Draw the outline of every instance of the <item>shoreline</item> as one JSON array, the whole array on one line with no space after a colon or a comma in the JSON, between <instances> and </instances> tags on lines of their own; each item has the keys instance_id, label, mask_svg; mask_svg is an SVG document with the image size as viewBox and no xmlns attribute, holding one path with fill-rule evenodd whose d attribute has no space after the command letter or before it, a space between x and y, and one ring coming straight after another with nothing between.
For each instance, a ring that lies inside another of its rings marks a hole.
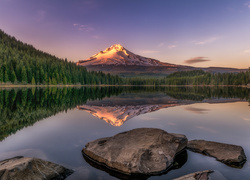
<instances>
[{"instance_id":1,"label":"shoreline","mask_svg":"<svg viewBox=\"0 0 250 180\"><path fill-rule=\"evenodd\" d=\"M139 86L144 87L235 87L250 88L250 86L244 85L82 85L78 84L70 85L59 85L61 84L55 85L33 85L27 84L29 85L17 84L0 84L0 88L26 88L47 87L141 87Z\"/></svg>"}]
</instances>

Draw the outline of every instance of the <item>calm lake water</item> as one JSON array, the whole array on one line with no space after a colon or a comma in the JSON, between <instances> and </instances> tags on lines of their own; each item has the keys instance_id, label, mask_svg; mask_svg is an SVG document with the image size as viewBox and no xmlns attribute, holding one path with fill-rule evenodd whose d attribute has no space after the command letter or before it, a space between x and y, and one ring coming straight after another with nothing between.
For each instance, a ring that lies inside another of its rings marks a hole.
<instances>
[{"instance_id":1,"label":"calm lake water","mask_svg":"<svg viewBox=\"0 0 250 180\"><path fill-rule=\"evenodd\" d=\"M91 88L84 87L80 88L56 88L10 89L0 89L0 160L21 155L31 157L35 157L54 162L75 170L75 173L68 177L69 180L80 179L117 179L123 177L86 161L83 157L81 151L87 142L100 138L112 136L121 132L143 127L159 128L171 133L185 134L189 140L202 139L238 145L242 146L248 159L242 168L233 168L221 163L210 157L188 151L184 161L179 167L159 176L152 176L147 179L173 179L192 172L209 169L216 170L216 176L222 179L250 179L250 97L250 89L233 87L221 88L197 87L193 88L177 87L161 87L157 88L149 87L101 87Z\"/></svg>"}]
</instances>

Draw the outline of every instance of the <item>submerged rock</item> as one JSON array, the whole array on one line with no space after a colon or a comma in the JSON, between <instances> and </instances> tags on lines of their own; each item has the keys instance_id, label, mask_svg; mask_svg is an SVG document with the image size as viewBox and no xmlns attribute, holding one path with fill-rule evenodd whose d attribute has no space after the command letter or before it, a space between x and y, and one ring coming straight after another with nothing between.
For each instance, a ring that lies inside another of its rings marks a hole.
<instances>
[{"instance_id":1,"label":"submerged rock","mask_svg":"<svg viewBox=\"0 0 250 180\"><path fill-rule=\"evenodd\" d=\"M224 163L229 166L241 168L244 164L246 160L246 157L243 148L240 146L228 144L221 143L209 141L201 140L193 140L188 142L188 149L195 152L201 153L208 156L215 157L216 159L217 160Z\"/></svg>"},{"instance_id":2,"label":"submerged rock","mask_svg":"<svg viewBox=\"0 0 250 180\"><path fill-rule=\"evenodd\" d=\"M73 171L66 168L57 164L39 159L19 156L13 158L0 161L0 179L3 180L22 180L20 179L26 180L33 179L40 180L45 179L49 180L51 179L56 180L60 180L64 179L68 176L73 173Z\"/></svg>"},{"instance_id":3,"label":"submerged rock","mask_svg":"<svg viewBox=\"0 0 250 180\"><path fill-rule=\"evenodd\" d=\"M209 179L209 175L214 172L211 170L204 170L206 171L201 171L189 174L178 178L172 180L207 180Z\"/></svg>"},{"instance_id":4,"label":"submerged rock","mask_svg":"<svg viewBox=\"0 0 250 180\"><path fill-rule=\"evenodd\" d=\"M175 134L168 133L164 131L159 129L149 128L140 128L118 134L112 137L104 138L93 141L88 143L82 151L84 155L114 170L117 170L123 173L130 174L152 174L159 173L166 170L173 165L174 159L177 154L186 148L187 143L187 139L185 135Z\"/></svg>"}]
</instances>

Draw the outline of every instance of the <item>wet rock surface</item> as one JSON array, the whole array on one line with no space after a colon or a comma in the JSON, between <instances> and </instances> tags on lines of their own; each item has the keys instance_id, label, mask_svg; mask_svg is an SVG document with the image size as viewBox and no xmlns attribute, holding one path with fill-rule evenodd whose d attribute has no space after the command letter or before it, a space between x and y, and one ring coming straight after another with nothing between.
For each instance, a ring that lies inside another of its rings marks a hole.
<instances>
[{"instance_id":1,"label":"wet rock surface","mask_svg":"<svg viewBox=\"0 0 250 180\"><path fill-rule=\"evenodd\" d=\"M173 164L175 156L186 148L187 143L187 139L185 135L175 134L168 133L164 131L159 129L149 128L140 128L118 134L112 137L98 139L94 141L88 143L82 151L83 155L111 169L127 174L154 174L161 173L171 167Z\"/></svg>"},{"instance_id":2,"label":"wet rock surface","mask_svg":"<svg viewBox=\"0 0 250 180\"><path fill-rule=\"evenodd\" d=\"M155 176L167 174L168 172L176 169L180 169L187 161L188 157L187 151L185 150L184 150L175 157L174 161L173 166L166 171L161 172L163 173L155 174L150 174L152 175L146 174L127 174L120 172L108 167L103 164L99 163L88 157L83 155L84 158L87 163L93 167L100 170L104 171L110 175L119 179L126 180L139 180L137 179L144 180L148 179L153 175L157 175ZM75 173L69 178L69 179L71 178L73 180L71 177L74 177Z\"/></svg>"},{"instance_id":3,"label":"wet rock surface","mask_svg":"<svg viewBox=\"0 0 250 180\"><path fill-rule=\"evenodd\" d=\"M246 157L243 148L240 146L210 141L200 140L191 140L193 141L189 141L188 144L187 148L192 151L195 152L196 152L209 156L217 158L215 159L223 163L232 167L241 168L244 164L246 160Z\"/></svg>"},{"instance_id":4,"label":"wet rock surface","mask_svg":"<svg viewBox=\"0 0 250 180\"><path fill-rule=\"evenodd\" d=\"M64 179L68 176L73 173L73 171L57 164L39 159L19 156L13 158L0 161L0 179L3 180L34 180L32 179L40 180L44 179L51 180L60 180Z\"/></svg>"},{"instance_id":5,"label":"wet rock surface","mask_svg":"<svg viewBox=\"0 0 250 180\"><path fill-rule=\"evenodd\" d=\"M214 172L211 170L204 170L206 171L201 171L189 174L175 179L173 180L207 180L209 179L209 175Z\"/></svg>"}]
</instances>

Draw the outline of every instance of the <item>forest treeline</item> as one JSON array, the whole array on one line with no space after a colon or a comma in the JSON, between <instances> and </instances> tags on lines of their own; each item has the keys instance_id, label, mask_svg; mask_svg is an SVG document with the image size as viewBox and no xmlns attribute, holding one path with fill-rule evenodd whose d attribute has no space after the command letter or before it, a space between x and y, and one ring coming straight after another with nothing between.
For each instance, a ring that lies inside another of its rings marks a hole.
<instances>
[{"instance_id":1,"label":"forest treeline","mask_svg":"<svg viewBox=\"0 0 250 180\"><path fill-rule=\"evenodd\" d=\"M111 85L115 84L119 84L122 79L117 76L113 76L109 74L105 74L101 72L88 72L85 67L79 66L72 62L70 62L66 59L60 59L47 53L41 51L36 49L32 46L19 41L0 30L0 83L25 84L43 84L47 85L68 84L89 84L93 85L98 84L107 84Z\"/></svg>"},{"instance_id":2,"label":"forest treeline","mask_svg":"<svg viewBox=\"0 0 250 180\"><path fill-rule=\"evenodd\" d=\"M216 73L206 72L202 70L198 70L186 71L175 72L163 78L157 78L159 79L154 78L150 79L136 78L127 78L125 84L136 85L246 85L250 83L250 67L249 70L244 72L236 73Z\"/></svg>"},{"instance_id":3,"label":"forest treeline","mask_svg":"<svg viewBox=\"0 0 250 180\"><path fill-rule=\"evenodd\" d=\"M61 59L36 49L32 46L19 41L0 30L0 84L21 84L44 85L56 85L61 84L68 85L72 84L91 85L247 85L250 81L250 71L238 73L212 73L199 70L175 72L163 78L122 78L114 75L106 74L101 72L87 71L85 67L79 66L72 62L70 62L66 59Z\"/></svg>"}]
</instances>

